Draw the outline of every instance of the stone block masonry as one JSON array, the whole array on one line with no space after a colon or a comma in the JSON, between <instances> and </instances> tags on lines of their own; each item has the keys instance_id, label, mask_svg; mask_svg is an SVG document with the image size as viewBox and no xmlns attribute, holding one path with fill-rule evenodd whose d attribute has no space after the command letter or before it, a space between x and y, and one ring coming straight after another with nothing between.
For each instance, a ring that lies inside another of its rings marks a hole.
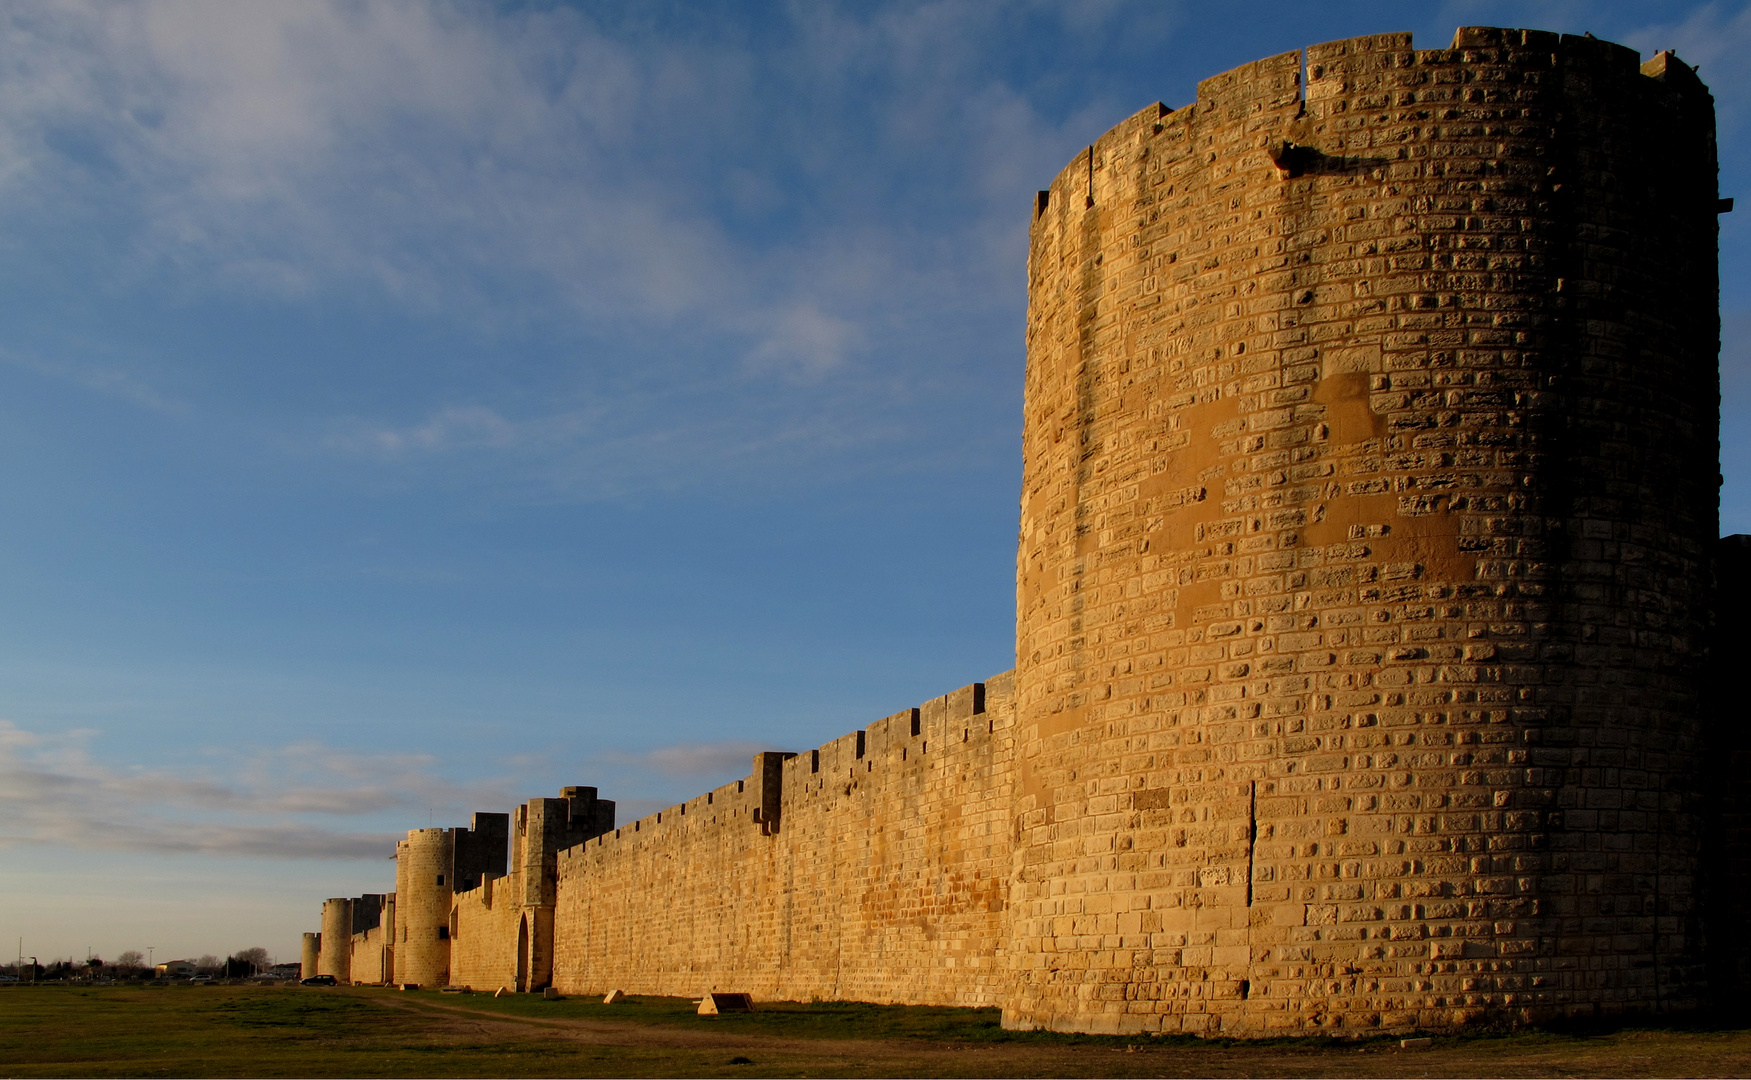
<instances>
[{"instance_id":1,"label":"stone block masonry","mask_svg":"<svg viewBox=\"0 0 1751 1080\"><path fill-rule=\"evenodd\" d=\"M397 882L393 982L423 986L445 986L450 982L450 921L454 883L455 830L436 828L410 830L407 839L398 843L396 855Z\"/></svg>"},{"instance_id":2,"label":"stone block masonry","mask_svg":"<svg viewBox=\"0 0 1751 1080\"><path fill-rule=\"evenodd\" d=\"M352 901L345 898L330 898L323 905L317 969L317 974L330 975L342 983L350 982Z\"/></svg>"},{"instance_id":3,"label":"stone block masonry","mask_svg":"<svg viewBox=\"0 0 1751 1080\"><path fill-rule=\"evenodd\" d=\"M502 842L490 867L484 867L478 885L455 895L451 919L451 982L488 988L508 987L518 991L541 990L553 985L554 925L559 853L596 838L614 827L615 803L597 798L595 787L564 787L559 798L530 800L508 819L511 863L507 875ZM475 815L477 832L485 815Z\"/></svg>"},{"instance_id":4,"label":"stone block masonry","mask_svg":"<svg viewBox=\"0 0 1751 1080\"><path fill-rule=\"evenodd\" d=\"M1018 964L1005 1022L1076 1030L1238 1032L1454 1027L1477 1021L1692 1006L1698 998L1699 719L1718 484L1716 194L1712 101L1690 70L1664 53L1643 67L1634 52L1600 40L1468 27L1448 49L1416 50L1406 34L1350 39L1270 58L1204 81L1187 109L1147 108L1097 140L1039 197L1032 232L1018 613L1017 860L1006 949Z\"/></svg>"},{"instance_id":5,"label":"stone block masonry","mask_svg":"<svg viewBox=\"0 0 1751 1080\"><path fill-rule=\"evenodd\" d=\"M392 944L373 962L369 929L325 911L317 963L406 982L544 990L1002 1006L1009 1027L1237 1035L1435 1030L1578 1015L1669 1012L1742 993L1751 976L1743 929L1751 839L1743 695L1728 670L1745 634L1714 618L1717 557L1725 611L1751 595L1745 542L1718 543L1717 192L1712 99L1693 71L1666 52L1649 61L1608 42L1521 30L1461 28L1449 49L1417 49L1405 33L1350 39L1268 58L1207 79L1184 109L1151 105L1092 142L1033 202L1014 669L801 753L760 754L746 778L626 825L587 787L476 819L472 830L415 830L399 847Z\"/></svg>"},{"instance_id":6,"label":"stone block masonry","mask_svg":"<svg viewBox=\"0 0 1751 1080\"><path fill-rule=\"evenodd\" d=\"M319 974L320 932L306 932L302 935L300 969L300 978L309 978Z\"/></svg>"},{"instance_id":7,"label":"stone block masonry","mask_svg":"<svg viewBox=\"0 0 1751 1080\"><path fill-rule=\"evenodd\" d=\"M554 983L562 992L697 995L713 990L752 992L758 997L845 999L914 1004L996 1005L1008 981L1001 957L1001 931L1011 859L1010 789L1013 738L1012 679L1008 673L899 713L802 754L759 754L751 776L562 852L559 867Z\"/></svg>"},{"instance_id":8,"label":"stone block masonry","mask_svg":"<svg viewBox=\"0 0 1751 1080\"><path fill-rule=\"evenodd\" d=\"M395 894L367 894L351 900L351 929L348 967L349 981L358 984L381 984L393 981L393 953L391 940L394 924Z\"/></svg>"}]
</instances>

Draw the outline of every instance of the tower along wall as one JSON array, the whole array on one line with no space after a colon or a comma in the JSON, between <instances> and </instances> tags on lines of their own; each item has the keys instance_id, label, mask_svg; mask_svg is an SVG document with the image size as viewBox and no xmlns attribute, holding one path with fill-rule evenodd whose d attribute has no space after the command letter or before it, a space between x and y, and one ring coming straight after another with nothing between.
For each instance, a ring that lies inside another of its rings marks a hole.
<instances>
[{"instance_id":1,"label":"tower along wall","mask_svg":"<svg viewBox=\"0 0 1751 1080\"><path fill-rule=\"evenodd\" d=\"M1687 67L1597 40L1467 27L1449 49L1416 50L1404 33L1346 40L1258 61L1203 82L1193 106L1145 109L1103 136L1041 193L1031 234L1023 494L1017 577L1017 839L1006 951L1014 969L1005 1023L1075 1030L1237 1032L1454 1026L1483 1019L1686 1006L1695 1001L1699 666L1707 620L1707 548L1717 533L1718 303L1712 102Z\"/></svg>"},{"instance_id":2,"label":"tower along wall","mask_svg":"<svg viewBox=\"0 0 1751 1080\"><path fill-rule=\"evenodd\" d=\"M324 902L322 913L322 931L319 936L317 973L331 976L343 984L351 981L351 961L352 901L346 898L332 898Z\"/></svg>"},{"instance_id":3,"label":"tower along wall","mask_svg":"<svg viewBox=\"0 0 1751 1080\"><path fill-rule=\"evenodd\" d=\"M448 985L450 978L450 922L454 884L454 841L456 830L438 828L414 829L397 846L394 963L393 978L400 983L428 987Z\"/></svg>"},{"instance_id":4,"label":"tower along wall","mask_svg":"<svg viewBox=\"0 0 1751 1080\"><path fill-rule=\"evenodd\" d=\"M300 966L300 979L311 978L319 973L318 969L320 950L320 932L305 932L302 936L301 943Z\"/></svg>"}]
</instances>

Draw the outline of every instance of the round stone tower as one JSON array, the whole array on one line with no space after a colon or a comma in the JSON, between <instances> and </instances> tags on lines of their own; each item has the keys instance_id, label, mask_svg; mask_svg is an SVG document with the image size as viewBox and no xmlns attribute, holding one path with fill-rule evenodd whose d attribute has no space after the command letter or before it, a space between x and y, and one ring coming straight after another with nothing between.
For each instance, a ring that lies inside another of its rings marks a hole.
<instances>
[{"instance_id":1,"label":"round stone tower","mask_svg":"<svg viewBox=\"0 0 1751 1080\"><path fill-rule=\"evenodd\" d=\"M1684 1008L1697 993L1698 703L1718 487L1717 195L1712 98L1687 66L1589 38L1467 27L1449 49L1417 50L1406 33L1350 39L1266 59L1204 81L1192 106L1148 108L1101 137L1040 194L1031 231L1024 473L1017 582L1018 807L1009 953L1017 969L1006 1024L1074 1030L1239 1033L1427 1028L1578 1013Z\"/></svg>"},{"instance_id":2,"label":"round stone tower","mask_svg":"<svg viewBox=\"0 0 1751 1080\"><path fill-rule=\"evenodd\" d=\"M450 921L453 894L454 830L438 828L414 829L397 846L397 883L395 912L394 981L428 987L448 985L450 965Z\"/></svg>"},{"instance_id":3,"label":"round stone tower","mask_svg":"<svg viewBox=\"0 0 1751 1080\"><path fill-rule=\"evenodd\" d=\"M309 978L319 974L319 957L321 933L305 932L302 937L300 972L300 978Z\"/></svg>"},{"instance_id":4,"label":"round stone tower","mask_svg":"<svg viewBox=\"0 0 1751 1080\"><path fill-rule=\"evenodd\" d=\"M324 901L317 967L319 974L332 975L342 984L350 981L352 903L347 898L332 898Z\"/></svg>"}]
</instances>

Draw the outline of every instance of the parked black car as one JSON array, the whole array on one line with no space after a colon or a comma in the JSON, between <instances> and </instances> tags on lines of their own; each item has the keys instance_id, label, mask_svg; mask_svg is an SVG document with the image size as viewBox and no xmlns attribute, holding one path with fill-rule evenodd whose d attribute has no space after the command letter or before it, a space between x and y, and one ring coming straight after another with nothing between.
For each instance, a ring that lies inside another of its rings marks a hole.
<instances>
[{"instance_id":1,"label":"parked black car","mask_svg":"<svg viewBox=\"0 0 1751 1080\"><path fill-rule=\"evenodd\" d=\"M333 975L320 974L307 978L301 980L301 985L308 986L332 986L337 985L337 980Z\"/></svg>"}]
</instances>

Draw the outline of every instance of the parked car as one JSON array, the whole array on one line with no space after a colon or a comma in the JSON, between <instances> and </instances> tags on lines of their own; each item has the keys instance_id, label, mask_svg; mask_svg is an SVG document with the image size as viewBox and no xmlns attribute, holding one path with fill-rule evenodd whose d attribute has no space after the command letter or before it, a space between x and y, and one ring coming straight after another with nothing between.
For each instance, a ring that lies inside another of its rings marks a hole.
<instances>
[{"instance_id":1,"label":"parked car","mask_svg":"<svg viewBox=\"0 0 1751 1080\"><path fill-rule=\"evenodd\" d=\"M212 976L204 974L198 974L190 977L188 981L192 984L209 984L214 981Z\"/></svg>"},{"instance_id":2,"label":"parked car","mask_svg":"<svg viewBox=\"0 0 1751 1080\"><path fill-rule=\"evenodd\" d=\"M308 986L332 986L337 985L337 980L333 975L320 974L307 978L301 980L301 985Z\"/></svg>"},{"instance_id":3,"label":"parked car","mask_svg":"<svg viewBox=\"0 0 1751 1080\"><path fill-rule=\"evenodd\" d=\"M7 984L16 983L19 981L16 977L8 975L0 975L0 984Z\"/></svg>"}]
</instances>

